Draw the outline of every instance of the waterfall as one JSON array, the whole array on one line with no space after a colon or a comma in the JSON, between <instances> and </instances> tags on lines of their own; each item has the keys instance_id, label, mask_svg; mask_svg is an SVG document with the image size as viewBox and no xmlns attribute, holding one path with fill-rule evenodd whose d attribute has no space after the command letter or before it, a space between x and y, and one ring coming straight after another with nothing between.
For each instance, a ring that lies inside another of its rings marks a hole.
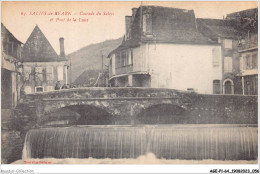
<instances>
[{"instance_id":1,"label":"waterfall","mask_svg":"<svg viewBox=\"0 0 260 174\"><path fill-rule=\"evenodd\" d=\"M206 125L197 126L193 125L187 126L183 126L179 125L172 128L173 129L158 128L153 130L153 134L151 137L151 150L158 158L173 159L193 159L200 160L204 159L225 160L249 160L256 159L258 154L257 135L257 127L252 127L233 125Z\"/></svg>"},{"instance_id":2,"label":"waterfall","mask_svg":"<svg viewBox=\"0 0 260 174\"><path fill-rule=\"evenodd\" d=\"M26 136L24 145L23 158L110 158L114 159L125 158L136 158L149 152L154 153L158 159L183 159L187 160L191 159L196 160L208 159L223 160L253 160L257 159L258 150L257 131L257 127L252 125L179 125L155 125L151 126L147 125L133 126L85 126L62 128L51 128L33 129L29 131Z\"/></svg>"},{"instance_id":3,"label":"waterfall","mask_svg":"<svg viewBox=\"0 0 260 174\"><path fill-rule=\"evenodd\" d=\"M29 146L28 148L29 143L27 143L27 138L28 132L25 137L25 138L22 154L22 159L27 159L31 157L30 150Z\"/></svg>"}]
</instances>

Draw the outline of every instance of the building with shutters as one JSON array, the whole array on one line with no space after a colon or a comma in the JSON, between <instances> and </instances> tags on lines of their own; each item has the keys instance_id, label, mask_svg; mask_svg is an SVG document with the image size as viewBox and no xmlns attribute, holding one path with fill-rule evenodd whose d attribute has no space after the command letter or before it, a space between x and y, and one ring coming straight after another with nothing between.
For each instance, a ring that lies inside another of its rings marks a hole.
<instances>
[{"instance_id":1,"label":"building with shutters","mask_svg":"<svg viewBox=\"0 0 260 174\"><path fill-rule=\"evenodd\" d=\"M258 9L256 8L233 13L227 15L225 19L197 19L197 23L199 32L217 42L221 44L222 52L223 72L222 83L223 89L222 94L234 94L257 95L257 76L258 72L257 63L257 57L258 49L257 45L258 33L257 29L258 13Z\"/></svg>"},{"instance_id":2,"label":"building with shutters","mask_svg":"<svg viewBox=\"0 0 260 174\"><path fill-rule=\"evenodd\" d=\"M242 25L243 29L246 33L245 37L242 38L238 47L238 51L240 54L240 71L239 76L241 80L242 94L245 95L258 95L258 10L256 7L255 9L251 9L238 12L229 14L228 13L227 18L235 20Z\"/></svg>"},{"instance_id":3,"label":"building with shutters","mask_svg":"<svg viewBox=\"0 0 260 174\"><path fill-rule=\"evenodd\" d=\"M34 29L24 45L22 49L23 74L24 78L24 82L23 87L26 94L32 93L39 92L51 91L55 89L55 84L59 81L61 85L68 84L68 65L67 61L65 57L64 44L64 38L59 38L60 46L60 55L57 54L43 33L37 25L36 25Z\"/></svg>"},{"instance_id":4,"label":"building with shutters","mask_svg":"<svg viewBox=\"0 0 260 174\"><path fill-rule=\"evenodd\" d=\"M189 90L206 94L218 94L222 93L222 68L223 68L221 44L209 38L204 36L199 32L194 12L193 10L189 10L173 8L153 6L139 6L141 7L132 9L132 16L125 16L126 32L121 45L109 54L109 80L110 86L126 87L127 86L140 87L169 88L181 90Z\"/></svg>"},{"instance_id":5,"label":"building with shutters","mask_svg":"<svg viewBox=\"0 0 260 174\"><path fill-rule=\"evenodd\" d=\"M221 84L223 89L222 94L241 94L242 92L241 83L241 79L238 75L240 71L240 55L238 51L238 47L240 38L244 38L245 32L237 27L237 23L235 20L219 19L197 19L198 26L198 30L205 36L221 44L222 56L222 68L223 66L222 80Z\"/></svg>"},{"instance_id":6,"label":"building with shutters","mask_svg":"<svg viewBox=\"0 0 260 174\"><path fill-rule=\"evenodd\" d=\"M258 95L258 36L257 32L253 31L249 33L248 39L247 37L245 41L239 48L239 52L241 53L240 62L240 75L242 83L243 95Z\"/></svg>"},{"instance_id":7,"label":"building with shutters","mask_svg":"<svg viewBox=\"0 0 260 174\"><path fill-rule=\"evenodd\" d=\"M1 108L4 109L9 109L14 108L17 104L18 99L19 101L20 92L20 88L19 84L20 78L20 73L22 72L21 59L21 48L22 42L20 42L1 22L1 77Z\"/></svg>"}]
</instances>

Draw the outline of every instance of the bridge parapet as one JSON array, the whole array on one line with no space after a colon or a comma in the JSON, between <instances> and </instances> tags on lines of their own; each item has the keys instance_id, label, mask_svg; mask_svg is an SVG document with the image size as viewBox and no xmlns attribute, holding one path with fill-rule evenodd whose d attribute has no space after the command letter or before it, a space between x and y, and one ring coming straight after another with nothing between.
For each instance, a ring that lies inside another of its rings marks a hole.
<instances>
[{"instance_id":1,"label":"bridge parapet","mask_svg":"<svg viewBox=\"0 0 260 174\"><path fill-rule=\"evenodd\" d=\"M168 114L175 124L177 123L186 124L257 124L257 96L225 95L206 95L168 89L140 88L76 88L74 89L70 89L32 94L27 95L23 103L26 106L23 112L37 118L38 122L48 119L45 115L50 115L54 112L58 112L64 109L70 109L76 112L81 112L82 115L88 112L92 108L96 108L98 112L102 110L113 117L113 120L118 124L133 124L134 120L138 119L141 113L145 113L149 110L150 113L156 112L158 115L163 114ZM177 117L173 115L180 109L183 110L182 114ZM162 109L153 111L154 107ZM169 108L176 108L170 111ZM169 113L165 113L167 109ZM145 115L149 117L149 113ZM85 113L79 110L84 110Z\"/></svg>"},{"instance_id":2,"label":"bridge parapet","mask_svg":"<svg viewBox=\"0 0 260 174\"><path fill-rule=\"evenodd\" d=\"M27 99L30 100L34 100L46 98L50 99L57 98L73 98L77 99L84 98L112 98L133 97L175 97L179 95L181 92L173 89L147 88L106 88L96 87L88 88L90 87L86 88L76 88L60 90L55 91L38 93L30 94L27 95Z\"/></svg>"}]
</instances>

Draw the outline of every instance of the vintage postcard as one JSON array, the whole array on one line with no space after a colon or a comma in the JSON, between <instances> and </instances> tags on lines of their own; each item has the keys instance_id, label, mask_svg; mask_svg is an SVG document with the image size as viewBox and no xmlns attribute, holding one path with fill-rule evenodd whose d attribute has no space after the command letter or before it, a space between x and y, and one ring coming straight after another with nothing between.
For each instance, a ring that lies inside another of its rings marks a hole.
<instances>
[{"instance_id":1,"label":"vintage postcard","mask_svg":"<svg viewBox=\"0 0 260 174\"><path fill-rule=\"evenodd\" d=\"M3 1L1 5L1 152L1 164L211 164L258 164L258 3L254 1L187 2L131 1L60 2L40 1L23 2L15 1ZM241 170L234 168L228 172L258 173L258 167ZM211 169L211 173L221 172L220 169Z\"/></svg>"}]
</instances>

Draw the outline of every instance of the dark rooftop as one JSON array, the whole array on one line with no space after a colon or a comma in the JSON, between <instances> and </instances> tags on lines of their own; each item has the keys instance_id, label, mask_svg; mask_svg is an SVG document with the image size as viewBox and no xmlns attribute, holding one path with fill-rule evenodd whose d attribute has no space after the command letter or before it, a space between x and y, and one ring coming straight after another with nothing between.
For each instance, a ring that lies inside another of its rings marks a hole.
<instances>
[{"instance_id":1,"label":"dark rooftop","mask_svg":"<svg viewBox=\"0 0 260 174\"><path fill-rule=\"evenodd\" d=\"M1 32L3 37L5 34L9 35L12 40L20 44L24 44L15 37L13 35L4 25L5 24L1 23Z\"/></svg>"},{"instance_id":2,"label":"dark rooftop","mask_svg":"<svg viewBox=\"0 0 260 174\"><path fill-rule=\"evenodd\" d=\"M252 8L254 9L249 9L241 11L228 14L227 15L226 19L235 19L240 17L243 18L258 18L258 8Z\"/></svg>"},{"instance_id":3,"label":"dark rooftop","mask_svg":"<svg viewBox=\"0 0 260 174\"><path fill-rule=\"evenodd\" d=\"M208 37L214 40L217 40L218 37L238 39L239 37L244 35L246 33L238 27L238 25L237 21L233 20L212 19L206 19L198 18L197 20L198 28L199 32Z\"/></svg>"},{"instance_id":4,"label":"dark rooftop","mask_svg":"<svg viewBox=\"0 0 260 174\"><path fill-rule=\"evenodd\" d=\"M109 55L119 50L124 49L128 47L134 47L138 46L142 42L148 42L165 43L188 44L212 44L216 43L207 38L197 31L196 20L195 15L193 10L189 10L174 8L154 6L140 6L137 10L135 17L132 22L130 31L131 39L126 41L123 41L121 45L116 49L112 51ZM142 30L142 26L140 20L140 16L148 11L152 12L151 13L152 36L147 36L143 34Z\"/></svg>"},{"instance_id":5,"label":"dark rooftop","mask_svg":"<svg viewBox=\"0 0 260 174\"><path fill-rule=\"evenodd\" d=\"M36 25L33 31L27 40L22 50L22 58L24 62L50 62L61 61L65 61L65 58L63 58L57 55L57 54L47 39L38 26L39 25Z\"/></svg>"}]
</instances>

